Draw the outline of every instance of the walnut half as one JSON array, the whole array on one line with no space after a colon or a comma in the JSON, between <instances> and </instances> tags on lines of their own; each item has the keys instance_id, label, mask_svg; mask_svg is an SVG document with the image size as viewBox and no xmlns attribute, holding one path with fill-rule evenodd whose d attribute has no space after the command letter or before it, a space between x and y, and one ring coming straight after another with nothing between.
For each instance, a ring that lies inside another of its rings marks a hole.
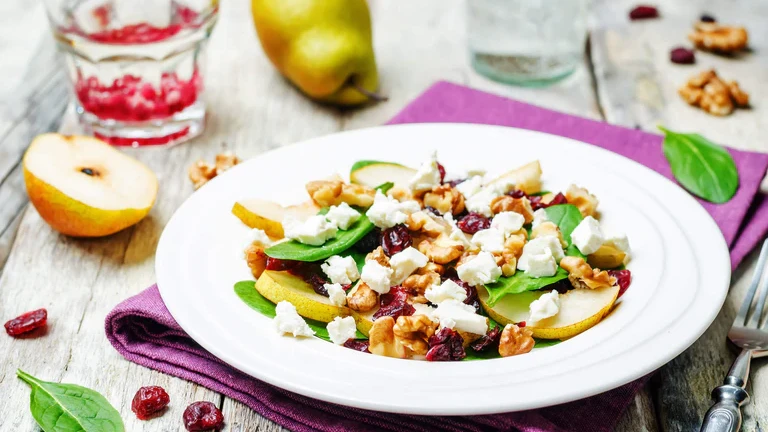
<instances>
[{"instance_id":1,"label":"walnut half","mask_svg":"<svg viewBox=\"0 0 768 432\"><path fill-rule=\"evenodd\" d=\"M424 315L416 315L412 316L402 316L398 317L393 329L396 340L403 346L415 354L423 355L426 354L429 348L428 341L437 329L438 324Z\"/></svg>"},{"instance_id":2,"label":"walnut half","mask_svg":"<svg viewBox=\"0 0 768 432\"><path fill-rule=\"evenodd\" d=\"M426 193L423 198L424 206L428 206L436 209L441 214L451 213L454 214L459 214L464 211L465 205L464 200L464 196L456 189L446 184L432 187L432 190Z\"/></svg>"},{"instance_id":3,"label":"walnut half","mask_svg":"<svg viewBox=\"0 0 768 432\"><path fill-rule=\"evenodd\" d=\"M736 81L727 82L723 80L717 75L715 71L710 69L702 72L690 78L686 84L678 89L680 96L690 105L699 107L706 112L713 115L724 116L731 114L735 107L745 107L749 106L749 95L741 89Z\"/></svg>"},{"instance_id":4,"label":"walnut half","mask_svg":"<svg viewBox=\"0 0 768 432\"><path fill-rule=\"evenodd\" d=\"M694 25L694 31L688 35L689 40L695 44L697 48L714 51L722 53L733 53L745 49L748 42L748 33L744 27L728 26L713 22L699 22Z\"/></svg>"},{"instance_id":5,"label":"walnut half","mask_svg":"<svg viewBox=\"0 0 768 432\"><path fill-rule=\"evenodd\" d=\"M532 350L535 344L533 337L533 333L529 328L525 327L521 328L514 324L507 324L502 332L499 343L499 354L503 357L507 357L527 353Z\"/></svg>"},{"instance_id":6,"label":"walnut half","mask_svg":"<svg viewBox=\"0 0 768 432\"><path fill-rule=\"evenodd\" d=\"M196 190L218 175L238 164L241 160L231 152L227 152L216 155L215 160L215 164L211 164L201 159L191 165L188 171L188 175Z\"/></svg>"},{"instance_id":7,"label":"walnut half","mask_svg":"<svg viewBox=\"0 0 768 432\"><path fill-rule=\"evenodd\" d=\"M338 180L320 180L310 182L306 185L306 189L313 201L321 207L329 207L333 205L338 205L344 202L350 205L366 208L373 204L375 193L373 189L360 185L352 184L348 184Z\"/></svg>"},{"instance_id":8,"label":"walnut half","mask_svg":"<svg viewBox=\"0 0 768 432\"><path fill-rule=\"evenodd\" d=\"M394 333L395 319L389 316L385 316L375 320L369 332L369 351L374 354L388 357L401 358L408 358L408 353L406 347L397 340Z\"/></svg>"},{"instance_id":9,"label":"walnut half","mask_svg":"<svg viewBox=\"0 0 768 432\"><path fill-rule=\"evenodd\" d=\"M347 295L347 306L351 309L358 312L368 312L374 309L379 303L379 294L373 291L366 283L362 282Z\"/></svg>"},{"instance_id":10,"label":"walnut half","mask_svg":"<svg viewBox=\"0 0 768 432\"><path fill-rule=\"evenodd\" d=\"M607 271L598 269L593 269L583 258L568 256L561 259L560 266L569 273L569 279L574 288L581 289L596 289L614 286L617 282L616 278L610 275Z\"/></svg>"}]
</instances>

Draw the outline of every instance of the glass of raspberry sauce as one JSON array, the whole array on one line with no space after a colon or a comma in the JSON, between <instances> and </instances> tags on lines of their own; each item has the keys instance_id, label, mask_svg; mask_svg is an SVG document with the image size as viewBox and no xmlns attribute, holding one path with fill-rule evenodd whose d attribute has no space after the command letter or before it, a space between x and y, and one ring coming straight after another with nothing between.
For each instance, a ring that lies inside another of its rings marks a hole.
<instances>
[{"instance_id":1,"label":"glass of raspberry sauce","mask_svg":"<svg viewBox=\"0 0 768 432\"><path fill-rule=\"evenodd\" d=\"M206 43L218 17L218 0L84 0L74 2L70 0L45 0L56 40L65 57L74 92L76 109L80 122L85 131L114 145L139 147L176 144L197 136L203 131L206 111L202 96Z\"/></svg>"}]
</instances>

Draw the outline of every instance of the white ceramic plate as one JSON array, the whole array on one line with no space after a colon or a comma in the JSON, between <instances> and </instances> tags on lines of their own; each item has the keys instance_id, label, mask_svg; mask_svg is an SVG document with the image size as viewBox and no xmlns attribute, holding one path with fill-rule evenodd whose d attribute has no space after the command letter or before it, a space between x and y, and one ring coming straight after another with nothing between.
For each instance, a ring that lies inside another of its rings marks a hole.
<instances>
[{"instance_id":1,"label":"white ceramic plate","mask_svg":"<svg viewBox=\"0 0 768 432\"><path fill-rule=\"evenodd\" d=\"M200 345L243 372L287 390L342 405L397 413L456 415L496 413L537 408L579 399L615 388L655 370L690 346L712 322L725 299L730 277L729 251L716 224L689 194L651 170L616 154L562 137L511 128L457 124L424 124L380 127L325 136L268 152L233 168L192 195L177 211L162 234L156 255L156 271L161 295L174 318ZM346 176L352 163L360 159L390 160L417 167L435 149L450 174L478 167L497 174L539 158L546 190L563 190L572 182L586 187L599 197L603 224L627 232L633 251L633 284L609 316L593 328L565 342L516 357L479 361L437 363L401 360L360 353L316 339L298 339L277 335L268 319L243 304L232 291L234 282L251 278L241 253L247 228L229 213L234 201L252 196L288 204L306 200L305 183L337 172Z\"/></svg>"}]
</instances>

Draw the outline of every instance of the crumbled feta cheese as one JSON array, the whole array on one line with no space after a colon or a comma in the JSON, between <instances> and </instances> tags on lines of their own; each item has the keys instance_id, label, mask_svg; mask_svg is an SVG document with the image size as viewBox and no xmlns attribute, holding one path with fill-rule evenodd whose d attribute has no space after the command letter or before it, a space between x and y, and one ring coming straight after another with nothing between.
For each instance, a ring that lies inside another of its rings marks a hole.
<instances>
[{"instance_id":1,"label":"crumbled feta cheese","mask_svg":"<svg viewBox=\"0 0 768 432\"><path fill-rule=\"evenodd\" d=\"M337 345L341 345L350 339L354 339L356 335L356 324L354 318L350 316L345 317L335 317L334 320L327 324L326 328L328 331L329 336L332 342Z\"/></svg>"},{"instance_id":2,"label":"crumbled feta cheese","mask_svg":"<svg viewBox=\"0 0 768 432\"><path fill-rule=\"evenodd\" d=\"M538 226L540 224L544 222L549 221L549 219L545 209L543 208L542 208L535 211L534 210L533 216L532 227L534 228Z\"/></svg>"},{"instance_id":3,"label":"crumbled feta cheese","mask_svg":"<svg viewBox=\"0 0 768 432\"><path fill-rule=\"evenodd\" d=\"M549 247L538 253L529 253L526 257L524 270L528 276L535 278L553 276L557 273L558 265L556 260L552 253L552 251Z\"/></svg>"},{"instance_id":4,"label":"crumbled feta cheese","mask_svg":"<svg viewBox=\"0 0 768 432\"><path fill-rule=\"evenodd\" d=\"M446 213L443 217L449 224L451 228L451 231L449 235L450 239L459 243L467 250L471 250L474 246L471 242L467 236L457 225L451 213Z\"/></svg>"},{"instance_id":5,"label":"crumbled feta cheese","mask_svg":"<svg viewBox=\"0 0 768 432\"><path fill-rule=\"evenodd\" d=\"M478 193L482 188L483 184L483 180L482 176L476 175L460 183L455 188L467 199Z\"/></svg>"},{"instance_id":6,"label":"crumbled feta cheese","mask_svg":"<svg viewBox=\"0 0 768 432\"><path fill-rule=\"evenodd\" d=\"M425 255L413 247L409 247L404 250L395 254L390 258L389 262L392 269L394 271L391 283L398 286L401 283L417 269L425 266L429 261L426 255Z\"/></svg>"},{"instance_id":7,"label":"crumbled feta cheese","mask_svg":"<svg viewBox=\"0 0 768 432\"><path fill-rule=\"evenodd\" d=\"M565 256L564 251L558 237L550 235L546 235L531 240L524 245L522 254L518 260L517 267L519 270L528 271L529 269L528 261L531 257L542 254L546 251L549 251L549 255L551 255L557 263Z\"/></svg>"},{"instance_id":8,"label":"crumbled feta cheese","mask_svg":"<svg viewBox=\"0 0 768 432\"><path fill-rule=\"evenodd\" d=\"M322 271L326 274L333 284L347 285L356 281L360 276L357 268L357 264L351 256L343 257L336 255L328 258L321 266Z\"/></svg>"},{"instance_id":9,"label":"crumbled feta cheese","mask_svg":"<svg viewBox=\"0 0 768 432\"><path fill-rule=\"evenodd\" d=\"M366 262L362 270L360 279L372 289L380 294L388 293L392 285L391 280L394 271L391 268L383 266L374 260L371 260Z\"/></svg>"},{"instance_id":10,"label":"crumbled feta cheese","mask_svg":"<svg viewBox=\"0 0 768 432\"><path fill-rule=\"evenodd\" d=\"M343 288L341 284L337 283L333 283L329 284L327 283L323 285L328 294L329 299L332 305L341 307L345 305L346 301L346 293Z\"/></svg>"},{"instance_id":11,"label":"crumbled feta cheese","mask_svg":"<svg viewBox=\"0 0 768 432\"><path fill-rule=\"evenodd\" d=\"M439 319L435 317L434 313L437 308L424 304L413 303L414 313L413 315L423 315L427 317L434 322L439 322Z\"/></svg>"},{"instance_id":12,"label":"crumbled feta cheese","mask_svg":"<svg viewBox=\"0 0 768 432\"><path fill-rule=\"evenodd\" d=\"M245 248L255 243L259 243L266 248L270 246L274 243L262 229L254 228L249 231L246 237Z\"/></svg>"},{"instance_id":13,"label":"crumbled feta cheese","mask_svg":"<svg viewBox=\"0 0 768 432\"><path fill-rule=\"evenodd\" d=\"M474 307L465 304L457 300L450 299L444 301L439 304L434 312L435 317L438 319L442 327L452 328L457 330L480 335L486 334L488 327L488 322L486 317L477 314Z\"/></svg>"},{"instance_id":14,"label":"crumbled feta cheese","mask_svg":"<svg viewBox=\"0 0 768 432\"><path fill-rule=\"evenodd\" d=\"M410 201L400 202L383 194L378 190L375 196L373 205L367 210L366 215L375 226L383 229L390 228L396 225L404 223L410 214L417 212L421 209L418 203L414 201Z\"/></svg>"},{"instance_id":15,"label":"crumbled feta cheese","mask_svg":"<svg viewBox=\"0 0 768 432\"><path fill-rule=\"evenodd\" d=\"M429 160L423 163L419 168L414 176L410 179L409 184L410 188L415 192L421 192L431 190L433 187L441 184L441 177L438 166L437 157L437 153L433 152Z\"/></svg>"},{"instance_id":16,"label":"crumbled feta cheese","mask_svg":"<svg viewBox=\"0 0 768 432\"><path fill-rule=\"evenodd\" d=\"M496 261L492 254L488 252L481 252L472 259L467 262L460 265L456 268L459 279L473 286L477 286L494 282L501 276L501 269L497 266Z\"/></svg>"},{"instance_id":17,"label":"crumbled feta cheese","mask_svg":"<svg viewBox=\"0 0 768 432\"><path fill-rule=\"evenodd\" d=\"M434 304L438 304L445 300L452 299L462 302L467 298L467 294L464 288L453 281L453 280L448 279L440 285L434 285L426 289L424 295L427 300Z\"/></svg>"},{"instance_id":18,"label":"crumbled feta cheese","mask_svg":"<svg viewBox=\"0 0 768 432\"><path fill-rule=\"evenodd\" d=\"M494 199L503 195L496 187L491 186L487 186L464 201L466 207L469 211L478 213L488 217L492 217L491 204Z\"/></svg>"},{"instance_id":19,"label":"crumbled feta cheese","mask_svg":"<svg viewBox=\"0 0 768 432\"><path fill-rule=\"evenodd\" d=\"M336 236L338 229L334 224L327 221L323 215L315 215L302 222L291 216L286 216L282 222L285 237L291 239L295 240L301 243L315 246L319 246Z\"/></svg>"},{"instance_id":20,"label":"crumbled feta cheese","mask_svg":"<svg viewBox=\"0 0 768 432\"><path fill-rule=\"evenodd\" d=\"M472 243L478 246L483 251L492 252L502 252L504 248L505 233L494 228L488 228L490 229L481 230L475 233L472 238Z\"/></svg>"},{"instance_id":21,"label":"crumbled feta cheese","mask_svg":"<svg viewBox=\"0 0 768 432\"><path fill-rule=\"evenodd\" d=\"M361 214L346 203L342 203L337 206L331 206L325 216L328 221L336 225L339 229L346 230L361 217Z\"/></svg>"},{"instance_id":22,"label":"crumbled feta cheese","mask_svg":"<svg viewBox=\"0 0 768 432\"><path fill-rule=\"evenodd\" d=\"M571 241L579 250L582 254L587 255L592 254L600 248L604 242L604 237L598 221L591 216L586 216L571 233Z\"/></svg>"},{"instance_id":23,"label":"crumbled feta cheese","mask_svg":"<svg viewBox=\"0 0 768 432\"><path fill-rule=\"evenodd\" d=\"M276 306L276 314L273 320L274 327L281 334L291 334L295 337L304 336L308 337L313 336L315 332L310 328L302 317L298 314L294 305L286 301L281 301Z\"/></svg>"},{"instance_id":24,"label":"crumbled feta cheese","mask_svg":"<svg viewBox=\"0 0 768 432\"><path fill-rule=\"evenodd\" d=\"M525 219L524 216L518 213L510 211L504 211L506 212L501 212L495 215L491 223L491 227L500 231L506 236L519 231L525 223Z\"/></svg>"},{"instance_id":25,"label":"crumbled feta cheese","mask_svg":"<svg viewBox=\"0 0 768 432\"><path fill-rule=\"evenodd\" d=\"M530 313L529 322L534 323L539 321L556 315L559 311L560 302L558 293L555 289L548 293L544 294L534 301L529 305Z\"/></svg>"}]
</instances>

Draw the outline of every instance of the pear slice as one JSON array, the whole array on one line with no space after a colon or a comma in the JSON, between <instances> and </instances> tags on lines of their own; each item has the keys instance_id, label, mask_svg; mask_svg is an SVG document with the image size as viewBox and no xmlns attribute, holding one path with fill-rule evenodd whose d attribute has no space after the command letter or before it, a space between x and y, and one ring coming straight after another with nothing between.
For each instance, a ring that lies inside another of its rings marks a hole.
<instances>
[{"instance_id":1,"label":"pear slice","mask_svg":"<svg viewBox=\"0 0 768 432\"><path fill-rule=\"evenodd\" d=\"M533 331L534 337L545 339L566 339L574 336L590 328L599 322L612 308L619 292L619 286L594 289L574 289L560 296L560 309L557 315L526 326ZM529 304L547 291L531 291L519 294L509 295L503 298L492 307L487 304L488 294L486 290L479 290L479 296L482 305L488 315L501 324L515 323L529 319Z\"/></svg>"},{"instance_id":2,"label":"pear slice","mask_svg":"<svg viewBox=\"0 0 768 432\"><path fill-rule=\"evenodd\" d=\"M350 175L350 179L351 183L358 184L374 188L388 182L393 182L395 187L408 188L410 179L416 174L416 170L399 164L389 162L367 161L362 161L355 164L352 168Z\"/></svg>"},{"instance_id":3,"label":"pear slice","mask_svg":"<svg viewBox=\"0 0 768 432\"><path fill-rule=\"evenodd\" d=\"M155 201L158 189L158 182L154 173L144 164L96 138L81 136L72 136L50 133L37 136L30 145L23 158L22 164L25 183L30 200L40 215L50 226L63 234L78 237L97 237L109 235L137 223L147 215Z\"/></svg>"},{"instance_id":4,"label":"pear slice","mask_svg":"<svg viewBox=\"0 0 768 432\"><path fill-rule=\"evenodd\" d=\"M505 173L486 184L488 186L501 182L514 184L517 189L521 190L527 194L537 193L541 191L542 184L541 181L542 170L539 161L537 160Z\"/></svg>"},{"instance_id":5,"label":"pear slice","mask_svg":"<svg viewBox=\"0 0 768 432\"><path fill-rule=\"evenodd\" d=\"M271 201L256 199L249 199L236 202L233 206L232 213L242 221L246 225L251 228L258 228L264 230L267 235L275 239L280 239L284 237L284 233L282 225L282 220L287 216L292 216L300 220L305 220L312 216L317 214L320 208L311 200L301 204L285 207Z\"/></svg>"},{"instance_id":6,"label":"pear slice","mask_svg":"<svg viewBox=\"0 0 768 432\"><path fill-rule=\"evenodd\" d=\"M316 293L309 284L299 277L283 271L273 271L267 270L262 273L255 285L257 291L266 298L276 304L282 301L287 301L295 306L300 316L322 322L331 322L334 318L339 316L344 317L350 315L351 311L346 307L333 306L329 298Z\"/></svg>"},{"instance_id":7,"label":"pear slice","mask_svg":"<svg viewBox=\"0 0 768 432\"><path fill-rule=\"evenodd\" d=\"M597 251L587 256L587 261L592 268L607 269L611 269L616 268L623 264L626 257L626 253L611 245L604 244Z\"/></svg>"}]
</instances>

